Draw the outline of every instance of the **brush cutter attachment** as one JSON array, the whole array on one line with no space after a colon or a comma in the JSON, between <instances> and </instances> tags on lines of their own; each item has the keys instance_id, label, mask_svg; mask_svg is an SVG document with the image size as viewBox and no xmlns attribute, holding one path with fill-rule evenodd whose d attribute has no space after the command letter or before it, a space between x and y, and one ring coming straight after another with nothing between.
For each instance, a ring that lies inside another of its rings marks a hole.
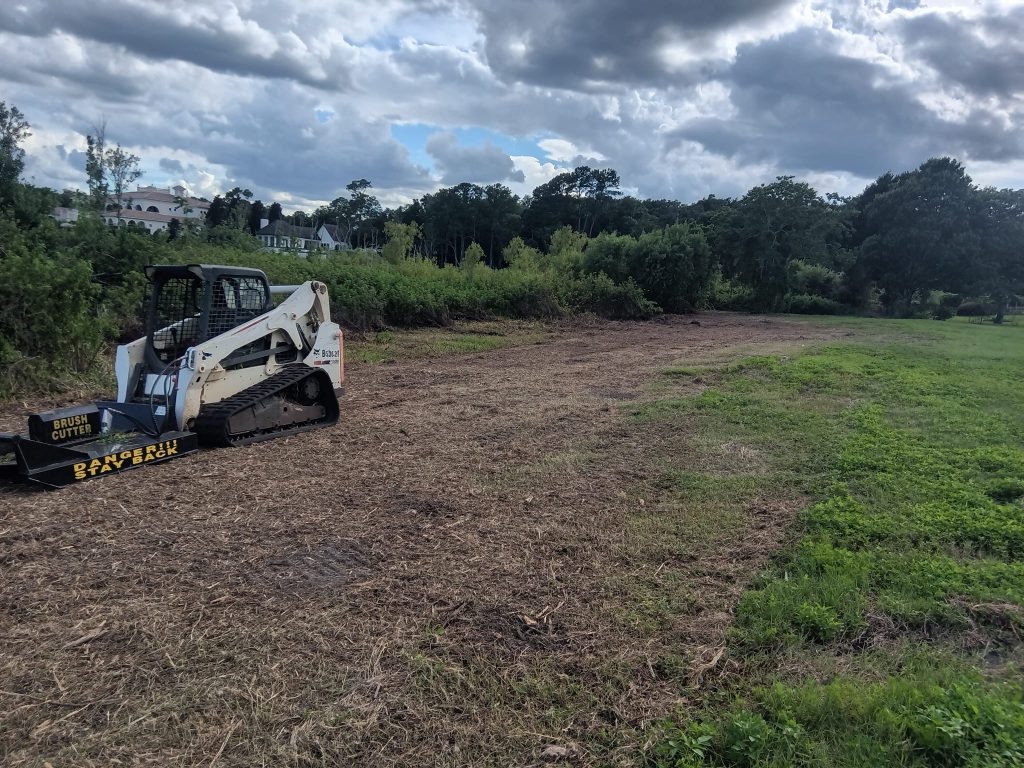
<instances>
[{"instance_id":1,"label":"brush cutter attachment","mask_svg":"<svg viewBox=\"0 0 1024 768\"><path fill-rule=\"evenodd\" d=\"M198 450L198 437L194 433L171 431L156 437L138 434L64 446L38 441L21 435L0 433L0 479L27 481L43 487L58 488L84 480L178 457Z\"/></svg>"}]
</instances>

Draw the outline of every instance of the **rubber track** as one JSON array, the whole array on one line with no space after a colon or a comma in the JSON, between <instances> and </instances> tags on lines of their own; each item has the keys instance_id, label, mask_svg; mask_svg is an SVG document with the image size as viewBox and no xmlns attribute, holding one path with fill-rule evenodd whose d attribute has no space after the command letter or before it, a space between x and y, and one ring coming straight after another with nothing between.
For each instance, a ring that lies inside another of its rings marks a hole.
<instances>
[{"instance_id":1,"label":"rubber track","mask_svg":"<svg viewBox=\"0 0 1024 768\"><path fill-rule=\"evenodd\" d=\"M194 431L198 434L200 443L206 446L239 446L333 425L338 419L338 406L329 377L322 370L303 365L289 365L264 381L219 402L202 406L195 422ZM228 432L228 420L235 414L265 398L279 394L303 379L313 375L320 375L324 380L321 390L325 397L333 401L333 409L326 401L327 414L324 418L314 421L282 427L268 427L238 438L232 438Z\"/></svg>"}]
</instances>

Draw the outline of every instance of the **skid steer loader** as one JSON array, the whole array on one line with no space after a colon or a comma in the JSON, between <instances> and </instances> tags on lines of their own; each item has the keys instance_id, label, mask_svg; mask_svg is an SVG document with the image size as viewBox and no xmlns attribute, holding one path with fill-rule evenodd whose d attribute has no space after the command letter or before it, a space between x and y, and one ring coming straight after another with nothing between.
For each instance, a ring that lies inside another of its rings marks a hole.
<instances>
[{"instance_id":1,"label":"skid steer loader","mask_svg":"<svg viewBox=\"0 0 1024 768\"><path fill-rule=\"evenodd\" d=\"M188 454L203 446L236 446L336 424L344 379L343 337L339 326L331 321L326 285L313 280L297 286L270 286L261 270L213 265L151 266L145 271L150 284L144 337L116 349L117 399L30 415L27 435L0 433L0 478L28 481L41 486L56 487ZM275 307L274 294L289 294Z\"/></svg>"}]
</instances>

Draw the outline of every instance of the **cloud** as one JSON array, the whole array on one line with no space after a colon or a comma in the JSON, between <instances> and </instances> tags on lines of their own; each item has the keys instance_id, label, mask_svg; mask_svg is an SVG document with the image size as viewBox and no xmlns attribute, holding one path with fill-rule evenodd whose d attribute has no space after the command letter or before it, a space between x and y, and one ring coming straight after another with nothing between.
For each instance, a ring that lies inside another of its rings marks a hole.
<instances>
[{"instance_id":1,"label":"cloud","mask_svg":"<svg viewBox=\"0 0 1024 768\"><path fill-rule=\"evenodd\" d=\"M172 0L153 3L128 0L107 0L102 3L82 3L75 0L38 0L32 4L16 5L0 15L0 29L17 34L39 38L62 34L89 41L117 46L148 59L184 61L217 71L261 77L288 79L316 86L344 84L346 79L343 69L330 57L325 63L304 40L289 31L273 31L251 18L243 17L238 6L231 3L201 4Z\"/></svg>"},{"instance_id":2,"label":"cloud","mask_svg":"<svg viewBox=\"0 0 1024 768\"><path fill-rule=\"evenodd\" d=\"M715 46L718 36L746 25L770 28L769 20L794 3L790 0L641 0L629 3L582 0L561 3L533 0L517 3L494 3L483 0L478 6L489 65L504 79L570 89L600 89L616 83L670 85L684 75L687 79L703 76L714 70L722 54Z\"/></svg>"},{"instance_id":3,"label":"cloud","mask_svg":"<svg viewBox=\"0 0 1024 768\"><path fill-rule=\"evenodd\" d=\"M465 182L483 184L506 181L524 182L525 178L523 171L517 170L510 156L489 141L478 147L460 147L458 138L452 132L442 132L431 135L426 142L426 150L434 159L441 173L442 183L450 185Z\"/></svg>"},{"instance_id":4,"label":"cloud","mask_svg":"<svg viewBox=\"0 0 1024 768\"><path fill-rule=\"evenodd\" d=\"M143 159L144 180L153 183L183 180L194 188L214 193L239 185L269 199L279 195L315 203L336 197L352 178L369 177L377 186L430 191L436 184L426 169L411 163L407 150L390 136L388 119L360 116L337 95L325 97L333 113L343 115L322 122L325 103L324 93L300 83L217 72L185 62L156 62L132 56L111 46L85 44L65 36L37 39L0 33L0 42L25 71L42 73L50 59L60 62L50 67L59 74L37 82L8 80L10 101L21 106L35 128L42 123L61 133L63 145L84 148L84 136L105 120L107 140L121 143ZM30 151L27 164L40 182L84 187L84 173L70 166L58 170L54 160ZM8 63L0 61L0 78L5 77ZM71 171L78 171L76 184Z\"/></svg>"},{"instance_id":5,"label":"cloud","mask_svg":"<svg viewBox=\"0 0 1024 768\"><path fill-rule=\"evenodd\" d=\"M551 138L538 141L538 145L545 153L547 157L556 162L574 165L581 165L587 163L602 162L608 160L605 156L595 150L587 148L580 148L571 142L564 139Z\"/></svg>"},{"instance_id":6,"label":"cloud","mask_svg":"<svg viewBox=\"0 0 1024 768\"><path fill-rule=\"evenodd\" d=\"M286 5L274 0L218 0L203 5L183 0L116 0L92 5L70 0L7 3L0 12L0 88L28 117L36 134L27 144L26 177L55 187L85 185L82 161L86 135L105 119L108 138L142 157L145 183L183 182L209 196L239 184L260 196L308 208L338 195L351 178L368 177L383 202L406 202L445 183L504 181L520 195L575 164L615 168L631 193L692 200L707 194L731 195L781 174L794 174L845 191L887 170L911 169L933 154L953 153L1005 184L1024 186L1024 141L1018 128L1024 121L1024 6L1004 0L968 4L947 0L645 0L628 4L593 1L498 3L481 0L310 0ZM407 148L391 134L394 123L437 126L428 146ZM456 138L478 127L484 136L510 137L471 146Z\"/></svg>"},{"instance_id":7,"label":"cloud","mask_svg":"<svg viewBox=\"0 0 1024 768\"><path fill-rule=\"evenodd\" d=\"M923 103L921 85L896 76L880 63L839 53L840 42L834 32L807 28L758 45L743 46L725 78L736 113L727 120L713 115L689 120L670 133L670 138L696 141L712 152L752 163L769 161L782 168L814 172L844 171L867 179L885 170L912 168L931 155L950 153L980 158L1020 155L1024 150L1019 133L990 115L971 110L959 121L937 113Z\"/></svg>"},{"instance_id":8,"label":"cloud","mask_svg":"<svg viewBox=\"0 0 1024 768\"><path fill-rule=\"evenodd\" d=\"M532 155L511 156L515 167L523 176L523 180L519 182L512 182L507 185L513 193L520 197L524 197L531 194L537 187L553 178L565 169L549 162L543 163Z\"/></svg>"},{"instance_id":9,"label":"cloud","mask_svg":"<svg viewBox=\"0 0 1024 768\"><path fill-rule=\"evenodd\" d=\"M185 168L180 161L170 158L162 157L159 162L159 167L163 170L172 173L182 174L185 172Z\"/></svg>"},{"instance_id":10,"label":"cloud","mask_svg":"<svg viewBox=\"0 0 1024 768\"><path fill-rule=\"evenodd\" d=\"M908 51L926 63L947 80L974 94L1007 98L1024 93L1024 6L972 19L958 14L925 13L908 17L900 22L899 28Z\"/></svg>"}]
</instances>

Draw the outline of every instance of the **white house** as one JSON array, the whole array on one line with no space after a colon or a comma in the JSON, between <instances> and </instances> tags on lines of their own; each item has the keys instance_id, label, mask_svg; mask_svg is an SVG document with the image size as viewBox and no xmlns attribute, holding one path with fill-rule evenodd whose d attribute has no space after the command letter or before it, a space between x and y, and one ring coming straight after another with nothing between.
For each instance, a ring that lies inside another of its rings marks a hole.
<instances>
[{"instance_id":1,"label":"white house","mask_svg":"<svg viewBox=\"0 0 1024 768\"><path fill-rule=\"evenodd\" d=\"M78 221L79 212L77 208L63 207L56 207L52 210L51 215L58 223L61 227L69 227Z\"/></svg>"},{"instance_id":2,"label":"white house","mask_svg":"<svg viewBox=\"0 0 1024 768\"><path fill-rule=\"evenodd\" d=\"M351 246L340 238L338 229L335 225L321 224L319 228L294 226L281 218L273 222L265 223L255 235L263 243L263 250L277 252L294 248L301 252L307 252L315 250L348 250Z\"/></svg>"},{"instance_id":3,"label":"white house","mask_svg":"<svg viewBox=\"0 0 1024 768\"><path fill-rule=\"evenodd\" d=\"M326 249L334 251L349 250L351 246L340 234L339 229L336 225L322 224L317 231L317 236L320 242Z\"/></svg>"},{"instance_id":4,"label":"white house","mask_svg":"<svg viewBox=\"0 0 1024 768\"><path fill-rule=\"evenodd\" d=\"M139 185L135 191L125 193L120 200L121 209L120 224L142 226L150 232L165 230L173 219L181 221L185 219L201 220L205 218L210 206L209 202L189 196L185 187L178 185L167 189L150 186L143 187ZM110 225L118 225L118 198L111 198L103 218Z\"/></svg>"},{"instance_id":5,"label":"white house","mask_svg":"<svg viewBox=\"0 0 1024 768\"><path fill-rule=\"evenodd\" d=\"M293 225L282 219L278 219L262 227L258 231L256 235L263 245L263 250L277 252L294 248L303 252L319 249L323 247L312 227L302 227Z\"/></svg>"}]
</instances>

